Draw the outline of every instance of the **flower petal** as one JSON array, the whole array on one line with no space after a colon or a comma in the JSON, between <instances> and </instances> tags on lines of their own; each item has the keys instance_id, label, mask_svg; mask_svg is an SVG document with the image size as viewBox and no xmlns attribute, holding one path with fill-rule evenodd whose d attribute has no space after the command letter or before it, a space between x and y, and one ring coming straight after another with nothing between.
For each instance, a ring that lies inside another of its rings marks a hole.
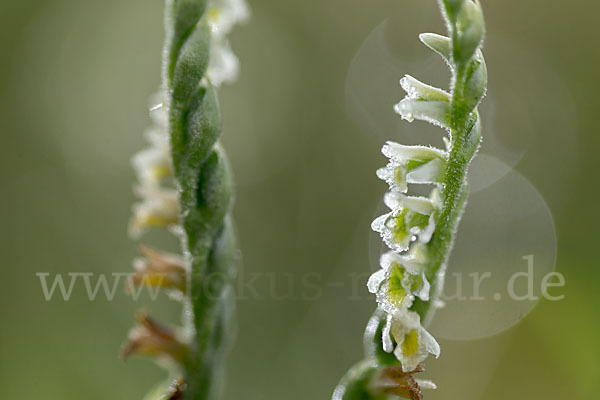
<instances>
[{"instance_id":1,"label":"flower petal","mask_svg":"<svg viewBox=\"0 0 600 400\"><path fill-rule=\"evenodd\" d=\"M450 122L449 119L449 103L444 101L434 101L418 100L409 98L405 98L394 107L395 110L401 117L409 122L413 122L415 119L425 121L448 130Z\"/></svg>"},{"instance_id":2,"label":"flower petal","mask_svg":"<svg viewBox=\"0 0 600 400\"><path fill-rule=\"evenodd\" d=\"M239 72L239 61L237 57L233 52L227 40L223 39L224 40L213 40L211 44L209 64L207 70L207 77L213 85L217 87L225 83L232 83L237 79Z\"/></svg>"},{"instance_id":3,"label":"flower petal","mask_svg":"<svg viewBox=\"0 0 600 400\"><path fill-rule=\"evenodd\" d=\"M407 94L407 98L414 99L432 101L439 101L450 102L450 95L443 90L426 84L409 75L405 75L400 81L401 86Z\"/></svg>"},{"instance_id":4,"label":"flower petal","mask_svg":"<svg viewBox=\"0 0 600 400\"><path fill-rule=\"evenodd\" d=\"M382 269L380 269L372 274L369 278L367 284L367 285L369 292L374 294L377 293L381 285L385 278L386 272L386 270Z\"/></svg>"}]
</instances>

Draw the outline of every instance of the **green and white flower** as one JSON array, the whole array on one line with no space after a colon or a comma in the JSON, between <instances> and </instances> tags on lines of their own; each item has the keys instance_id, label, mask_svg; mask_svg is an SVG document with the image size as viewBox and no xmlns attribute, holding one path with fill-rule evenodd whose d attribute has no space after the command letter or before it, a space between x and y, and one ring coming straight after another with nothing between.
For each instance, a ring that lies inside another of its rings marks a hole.
<instances>
[{"instance_id":1,"label":"green and white flower","mask_svg":"<svg viewBox=\"0 0 600 400\"><path fill-rule=\"evenodd\" d=\"M207 11L208 21L214 39L220 39L229 34L235 25L246 22L250 16L250 10L245 0L210 0L209 2Z\"/></svg>"},{"instance_id":2,"label":"green and white flower","mask_svg":"<svg viewBox=\"0 0 600 400\"><path fill-rule=\"evenodd\" d=\"M408 146L389 141L383 146L382 153L391 160L386 167L382 168L377 171L377 176L388 183L392 191L399 191L405 193L408 188L408 183L423 184L440 184L443 179L443 175L448 156L447 152L436 148L425 146Z\"/></svg>"},{"instance_id":3,"label":"green and white flower","mask_svg":"<svg viewBox=\"0 0 600 400\"><path fill-rule=\"evenodd\" d=\"M158 104L151 108L150 113L153 124L144 134L150 146L138 152L133 156L131 161L139 181L142 186L153 185L158 185L173 174L168 131L167 128L167 117L162 94L157 94L156 97Z\"/></svg>"},{"instance_id":4,"label":"green and white flower","mask_svg":"<svg viewBox=\"0 0 600 400\"><path fill-rule=\"evenodd\" d=\"M440 346L432 335L422 327L419 316L415 311L399 310L388 315L382 334L382 340L384 352L393 353L401 363L403 372L409 372L414 370L427 358L429 354L433 354L437 358L440 354Z\"/></svg>"},{"instance_id":5,"label":"green and white flower","mask_svg":"<svg viewBox=\"0 0 600 400\"><path fill-rule=\"evenodd\" d=\"M407 94L405 98L395 105L394 109L401 117L409 122L413 122L415 119L425 121L441 127L447 130L449 129L450 94L440 89L427 85L408 75L407 75L400 80L400 84Z\"/></svg>"},{"instance_id":6,"label":"green and white flower","mask_svg":"<svg viewBox=\"0 0 600 400\"><path fill-rule=\"evenodd\" d=\"M417 119L445 128L446 134L442 138L446 146L444 150L423 146L406 146L391 142L383 146L382 152L389 160L388 166L377 171L377 176L388 183L390 190L383 199L390 212L377 218L371 225L391 250L382 255L379 270L371 275L368 282L368 290L376 296L377 308L365 332L365 360L349 371L334 392L334 400L383 399L409 398L413 400L423 400L421 389L436 387L431 382L417 380L412 376L424 370L421 364L431 354L439 356L441 347L420 322L430 320L435 309L440 307L445 271L468 196L467 172L481 142L481 122L477 107L486 93L487 71L481 48L485 31L483 16L479 0L438 0L448 29L448 36L427 33L420 35L421 42L444 58L451 71L450 93L426 84L406 74L399 82L407 95L395 106L395 110L402 118L411 122ZM429 197L408 196L409 184L428 184L434 187ZM385 353L393 353L399 364ZM370 374L371 379L365 379L365 374Z\"/></svg>"},{"instance_id":7,"label":"green and white flower","mask_svg":"<svg viewBox=\"0 0 600 400\"><path fill-rule=\"evenodd\" d=\"M207 77L214 86L219 86L224 83L231 83L236 80L239 73L239 62L237 57L231 49L228 39L228 35L235 25L242 23L248 20L250 13L249 8L245 0L213 0L209 2L207 13L208 17L208 21L212 34L209 62L207 73Z\"/></svg>"},{"instance_id":8,"label":"green and white flower","mask_svg":"<svg viewBox=\"0 0 600 400\"><path fill-rule=\"evenodd\" d=\"M398 192L388 192L384 198L384 202L392 211L375 219L371 225L372 229L380 234L387 246L394 251L400 252L408 250L411 242L418 237L422 242L428 243L435 229L435 222L433 216L437 206L436 200L438 196L432 196L432 198L408 196Z\"/></svg>"},{"instance_id":9,"label":"green and white flower","mask_svg":"<svg viewBox=\"0 0 600 400\"><path fill-rule=\"evenodd\" d=\"M156 127L146 131L146 137L151 146L136 153L132 159L132 164L140 182L143 185L157 185L166 178L170 177L173 173L170 153L169 140L167 132Z\"/></svg>"},{"instance_id":10,"label":"green and white flower","mask_svg":"<svg viewBox=\"0 0 600 400\"><path fill-rule=\"evenodd\" d=\"M449 103L450 101L450 94L444 90L431 86L420 81L409 75L405 75L400 81L400 85L407 94L406 98L421 101L439 101Z\"/></svg>"},{"instance_id":11,"label":"green and white flower","mask_svg":"<svg viewBox=\"0 0 600 400\"><path fill-rule=\"evenodd\" d=\"M383 254L380 260L381 269L372 274L368 281L367 285L370 292L376 295L378 306L388 313L392 313L398 310L410 308L415 298L418 297L424 301L428 301L430 293L430 285L426 278L424 269L425 259L421 256L416 257L411 253L404 255L400 255L392 251ZM417 243L412 247L418 247L421 245Z\"/></svg>"},{"instance_id":12,"label":"green and white flower","mask_svg":"<svg viewBox=\"0 0 600 400\"><path fill-rule=\"evenodd\" d=\"M239 61L237 57L233 52L227 39L223 39L219 40L213 40L210 51L210 59L206 74L212 85L217 87L225 83L231 83L235 81L239 74Z\"/></svg>"},{"instance_id":13,"label":"green and white flower","mask_svg":"<svg viewBox=\"0 0 600 400\"><path fill-rule=\"evenodd\" d=\"M173 227L180 223L180 209L177 190L169 189L153 185L141 185L136 188L136 193L143 200L133 205L133 215L129 229L130 235L134 238L138 238L148 229L158 227Z\"/></svg>"}]
</instances>

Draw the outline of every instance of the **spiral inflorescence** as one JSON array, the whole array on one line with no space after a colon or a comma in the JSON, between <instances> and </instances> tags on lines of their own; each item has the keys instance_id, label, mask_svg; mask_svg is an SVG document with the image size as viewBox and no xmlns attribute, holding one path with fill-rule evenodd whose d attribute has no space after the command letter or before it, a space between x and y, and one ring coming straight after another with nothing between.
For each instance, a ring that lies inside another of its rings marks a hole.
<instances>
[{"instance_id":1,"label":"spiral inflorescence","mask_svg":"<svg viewBox=\"0 0 600 400\"><path fill-rule=\"evenodd\" d=\"M138 238L146 229L153 227L167 227L181 238L183 256L168 254L142 247L143 258L137 260L134 283L166 287L177 295L184 305L183 327L176 329L160 325L145 315L138 317L138 325L132 332L124 350L124 356L133 353L156 356L169 362L174 380L166 392L190 400L218 398L221 381L220 375L229 339L228 322L232 309L232 296L230 283L234 276L237 254L230 214L233 200L231 172L225 153L219 142L222 128L222 119L216 88L223 83L234 80L238 71L238 60L229 47L227 35L233 26L248 17L248 8L243 0L169 0L166 7L166 25L167 35L163 58L163 87L158 97L159 103L152 111L154 124L147 134L151 147L138 153L133 160L140 181L137 190L143 201L134 207L134 216L130 226L131 234Z\"/></svg>"},{"instance_id":2,"label":"spiral inflorescence","mask_svg":"<svg viewBox=\"0 0 600 400\"><path fill-rule=\"evenodd\" d=\"M369 278L367 289L376 296L377 308L365 331L365 359L351 369L336 389L333 396L333 400L384 399L399 396L416 400L422 399L421 389L436 387L433 383L414 378L414 374L423 371L423 363L429 355L440 356L440 346L426 328L438 306L447 264L468 194L467 169L478 149L481 139L481 124L477 106L485 95L487 83L487 71L481 50L484 36L484 22L481 6L478 0L440 0L439 4L448 28L448 37L430 33L420 35L421 42L443 57L453 74L449 92L430 86L407 74L399 83L408 95L395 106L395 111L406 121L421 120L443 128L447 134L444 138L446 149L440 149L426 146L407 146L392 142L385 144L382 151L389 160L388 165L377 172L378 177L388 183L389 189L383 200L390 211L374 220L371 228L379 234L389 250L381 256L380 269ZM428 185L432 188L428 197L410 195L410 185Z\"/></svg>"}]
</instances>

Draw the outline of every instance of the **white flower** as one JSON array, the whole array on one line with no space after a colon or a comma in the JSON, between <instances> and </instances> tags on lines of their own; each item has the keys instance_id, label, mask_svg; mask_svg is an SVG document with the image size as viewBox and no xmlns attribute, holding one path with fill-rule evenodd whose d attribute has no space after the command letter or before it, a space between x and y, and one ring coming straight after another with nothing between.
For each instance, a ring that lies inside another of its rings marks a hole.
<instances>
[{"instance_id":1,"label":"white flower","mask_svg":"<svg viewBox=\"0 0 600 400\"><path fill-rule=\"evenodd\" d=\"M383 254L380 260L381 269L372 274L367 283L368 289L371 293L376 294L377 301L380 308L389 313L392 313L399 309L407 309L411 307L415 297L419 297L422 301L428 301L430 293L430 284L425 275L425 267L426 261L423 250L411 250L410 254L400 255L392 251ZM420 243L414 243L413 249L420 248Z\"/></svg>"},{"instance_id":2,"label":"white flower","mask_svg":"<svg viewBox=\"0 0 600 400\"><path fill-rule=\"evenodd\" d=\"M208 16L208 22L214 38L220 39L228 35L234 26L247 21L250 16L250 10L245 0L210 0L208 4L207 14Z\"/></svg>"},{"instance_id":3,"label":"white flower","mask_svg":"<svg viewBox=\"0 0 600 400\"><path fill-rule=\"evenodd\" d=\"M406 192L408 188L407 183L428 184L439 184L442 179L448 155L445 151L430 147L422 146L407 146L392 142L387 142L382 149L382 153L391 160L386 167L382 168L377 171L377 176L381 179L387 182L391 190Z\"/></svg>"},{"instance_id":4,"label":"white flower","mask_svg":"<svg viewBox=\"0 0 600 400\"><path fill-rule=\"evenodd\" d=\"M401 79L400 83L403 89L407 92L407 96L394 107L395 111L404 119L411 122L416 119L425 121L441 127L445 129L449 129L449 125L450 95L446 92L423 83L408 75Z\"/></svg>"},{"instance_id":5,"label":"white flower","mask_svg":"<svg viewBox=\"0 0 600 400\"><path fill-rule=\"evenodd\" d=\"M405 75L400 81L400 85L407 94L406 98L410 99L430 101L435 101L450 102L450 95L446 91L426 84L409 75Z\"/></svg>"},{"instance_id":6,"label":"white flower","mask_svg":"<svg viewBox=\"0 0 600 400\"><path fill-rule=\"evenodd\" d=\"M235 25L246 21L250 17L250 12L245 0L209 0L207 13L208 17L208 21L212 34L209 62L207 73L207 77L214 86L219 86L224 83L230 83L236 80L239 72L239 63L237 58L231 49L228 41L227 36Z\"/></svg>"},{"instance_id":7,"label":"white flower","mask_svg":"<svg viewBox=\"0 0 600 400\"><path fill-rule=\"evenodd\" d=\"M140 182L144 185L157 185L163 180L173 174L169 143L161 144L152 143L151 146L140 151L135 154L132 159L132 164ZM148 131L153 134L156 132Z\"/></svg>"},{"instance_id":8,"label":"white flower","mask_svg":"<svg viewBox=\"0 0 600 400\"><path fill-rule=\"evenodd\" d=\"M160 91L152 96L152 105L150 109L150 115L151 119L156 126L164 129L164 135L168 137L167 129L168 127L168 113L166 95L161 91Z\"/></svg>"},{"instance_id":9,"label":"white flower","mask_svg":"<svg viewBox=\"0 0 600 400\"><path fill-rule=\"evenodd\" d=\"M434 337L421 326L419 316L416 312L403 310L399 310L387 316L386 324L383 329L382 335L382 339L384 351L389 353L393 352L397 359L401 362L403 371L408 372L414 370L426 359L429 354L439 357L440 351L440 347Z\"/></svg>"},{"instance_id":10,"label":"white flower","mask_svg":"<svg viewBox=\"0 0 600 400\"><path fill-rule=\"evenodd\" d=\"M209 63L207 70L207 76L211 83L213 85L217 87L224 83L232 83L237 79L239 72L239 62L237 57L231 49L227 39L214 39L211 43Z\"/></svg>"},{"instance_id":11,"label":"white flower","mask_svg":"<svg viewBox=\"0 0 600 400\"><path fill-rule=\"evenodd\" d=\"M384 203L393 211L375 219L371 226L374 231L379 233L386 244L389 248L395 251L400 252L407 250L413 238L418 236L423 243L428 243L435 229L434 212L437 206L437 195L432 194L432 198L406 196L398 192L388 192L384 198Z\"/></svg>"},{"instance_id":12,"label":"white flower","mask_svg":"<svg viewBox=\"0 0 600 400\"><path fill-rule=\"evenodd\" d=\"M151 109L150 115L155 125L146 131L145 136L151 146L136 153L132 158L132 164L140 182L143 186L152 185L158 185L162 180L173 175L167 122L167 112L162 102Z\"/></svg>"},{"instance_id":13,"label":"white flower","mask_svg":"<svg viewBox=\"0 0 600 400\"><path fill-rule=\"evenodd\" d=\"M133 216L131 221L129 230L132 237L137 238L146 230L153 227L169 227L179 223L180 209L176 190L163 188L151 185L139 186L136 190L137 194L142 198L142 202L138 203L133 206Z\"/></svg>"},{"instance_id":14,"label":"white flower","mask_svg":"<svg viewBox=\"0 0 600 400\"><path fill-rule=\"evenodd\" d=\"M449 111L450 111L449 105L447 102L439 101L431 101L411 99L407 97L394 106L394 110L405 120L412 123L415 119L428 122L432 124L448 130L450 129Z\"/></svg>"}]
</instances>

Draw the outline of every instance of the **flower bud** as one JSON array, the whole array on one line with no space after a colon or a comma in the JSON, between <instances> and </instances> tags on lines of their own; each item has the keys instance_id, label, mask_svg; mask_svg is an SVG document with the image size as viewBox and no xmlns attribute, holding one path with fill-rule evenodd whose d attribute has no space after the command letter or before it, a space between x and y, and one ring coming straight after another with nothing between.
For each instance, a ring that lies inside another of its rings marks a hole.
<instances>
[{"instance_id":1,"label":"flower bud","mask_svg":"<svg viewBox=\"0 0 600 400\"><path fill-rule=\"evenodd\" d=\"M480 50L475 53L475 56L469 64L466 75L466 82L464 96L468 109L473 110L479 103L486 93L487 83L487 69L485 61Z\"/></svg>"},{"instance_id":2,"label":"flower bud","mask_svg":"<svg viewBox=\"0 0 600 400\"><path fill-rule=\"evenodd\" d=\"M440 35L432 33L423 33L419 35L419 37L422 43L438 54L443 57L443 58L449 66L452 58L452 47L450 38Z\"/></svg>"},{"instance_id":3,"label":"flower bud","mask_svg":"<svg viewBox=\"0 0 600 400\"><path fill-rule=\"evenodd\" d=\"M470 0L440 0L446 12L448 18L451 22L455 22L456 18L458 14L462 8L465 2L467 2Z\"/></svg>"},{"instance_id":4,"label":"flower bud","mask_svg":"<svg viewBox=\"0 0 600 400\"><path fill-rule=\"evenodd\" d=\"M434 101L443 101L450 102L450 95L445 91L426 84L409 75L405 75L400 81L400 85L407 94L407 97L411 99Z\"/></svg>"},{"instance_id":5,"label":"flower bud","mask_svg":"<svg viewBox=\"0 0 600 400\"><path fill-rule=\"evenodd\" d=\"M479 112L475 112L470 127L465 144L465 149L467 149L470 157L474 156L480 144L481 140L481 126L480 117L478 113Z\"/></svg>"},{"instance_id":6,"label":"flower bud","mask_svg":"<svg viewBox=\"0 0 600 400\"><path fill-rule=\"evenodd\" d=\"M460 64L466 64L481 44L484 38L485 26L482 9L479 1L466 0L458 16L456 23L456 30L458 38L458 42L453 50L453 58L455 63Z\"/></svg>"}]
</instances>

